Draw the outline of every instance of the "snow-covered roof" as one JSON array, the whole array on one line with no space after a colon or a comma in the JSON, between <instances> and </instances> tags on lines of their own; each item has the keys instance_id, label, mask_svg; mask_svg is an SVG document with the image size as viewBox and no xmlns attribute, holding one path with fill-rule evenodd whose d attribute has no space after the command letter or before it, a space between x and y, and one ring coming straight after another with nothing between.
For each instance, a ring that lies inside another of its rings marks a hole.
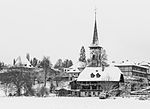
<instances>
[{"instance_id":1,"label":"snow-covered roof","mask_svg":"<svg viewBox=\"0 0 150 109\"><path fill-rule=\"evenodd\" d=\"M2 69L1 71L0 69L0 73L4 73L7 72L7 69Z\"/></svg>"},{"instance_id":2,"label":"snow-covered roof","mask_svg":"<svg viewBox=\"0 0 150 109\"><path fill-rule=\"evenodd\" d=\"M85 68L86 67L86 63L84 62L79 61L70 67L68 68L74 68L72 69L81 68Z\"/></svg>"},{"instance_id":3,"label":"snow-covered roof","mask_svg":"<svg viewBox=\"0 0 150 109\"><path fill-rule=\"evenodd\" d=\"M145 66L150 67L150 63L148 62L143 61L143 62L140 63L141 66Z\"/></svg>"},{"instance_id":4,"label":"snow-covered roof","mask_svg":"<svg viewBox=\"0 0 150 109\"><path fill-rule=\"evenodd\" d=\"M80 71L77 67L76 69L70 69L66 72L69 73L80 73Z\"/></svg>"},{"instance_id":5,"label":"snow-covered roof","mask_svg":"<svg viewBox=\"0 0 150 109\"><path fill-rule=\"evenodd\" d=\"M86 67L86 63L79 61L78 62L67 69L67 73L79 73L82 72L78 69L82 69Z\"/></svg>"},{"instance_id":6,"label":"snow-covered roof","mask_svg":"<svg viewBox=\"0 0 150 109\"><path fill-rule=\"evenodd\" d=\"M87 67L82 71L77 79L77 81L120 81L120 77L122 73L118 67L106 67L103 72L101 67Z\"/></svg>"},{"instance_id":7,"label":"snow-covered roof","mask_svg":"<svg viewBox=\"0 0 150 109\"><path fill-rule=\"evenodd\" d=\"M33 68L31 67L33 67L29 61L25 58L24 59L19 56L16 60L15 66L18 66L23 65L23 67Z\"/></svg>"},{"instance_id":8,"label":"snow-covered roof","mask_svg":"<svg viewBox=\"0 0 150 109\"><path fill-rule=\"evenodd\" d=\"M139 67L148 68L148 67L140 65L141 64L137 64L132 62L126 61L128 62L124 62L119 64L113 64L116 66L135 66Z\"/></svg>"}]
</instances>

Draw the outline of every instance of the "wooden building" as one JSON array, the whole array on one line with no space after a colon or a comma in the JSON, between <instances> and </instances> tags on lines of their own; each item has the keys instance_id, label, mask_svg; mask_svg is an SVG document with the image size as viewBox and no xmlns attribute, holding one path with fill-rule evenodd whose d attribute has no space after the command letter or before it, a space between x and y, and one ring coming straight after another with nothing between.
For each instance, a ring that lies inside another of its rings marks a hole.
<instances>
[{"instance_id":1,"label":"wooden building","mask_svg":"<svg viewBox=\"0 0 150 109\"><path fill-rule=\"evenodd\" d=\"M114 67L109 67L105 68L104 72L101 67L86 67L84 71L80 74L77 80L78 88L80 91L80 96L99 96L99 94L103 91L107 92L115 88L119 88L119 83L124 82L124 78L122 72L118 69L120 68Z\"/></svg>"}]
</instances>

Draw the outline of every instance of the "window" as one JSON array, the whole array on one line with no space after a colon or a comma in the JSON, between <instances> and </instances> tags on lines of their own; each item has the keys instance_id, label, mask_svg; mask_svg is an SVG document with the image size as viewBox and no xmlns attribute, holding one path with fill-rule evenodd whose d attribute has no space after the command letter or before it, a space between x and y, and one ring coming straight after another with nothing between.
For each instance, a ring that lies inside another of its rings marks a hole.
<instances>
[{"instance_id":1,"label":"window","mask_svg":"<svg viewBox=\"0 0 150 109\"><path fill-rule=\"evenodd\" d=\"M95 55L93 55L92 59L95 60Z\"/></svg>"},{"instance_id":2,"label":"window","mask_svg":"<svg viewBox=\"0 0 150 109\"><path fill-rule=\"evenodd\" d=\"M92 72L91 74L91 78L94 78L95 76Z\"/></svg>"},{"instance_id":3,"label":"window","mask_svg":"<svg viewBox=\"0 0 150 109\"><path fill-rule=\"evenodd\" d=\"M94 84L92 87L92 90L96 90L97 88L96 84L95 86Z\"/></svg>"},{"instance_id":4,"label":"window","mask_svg":"<svg viewBox=\"0 0 150 109\"><path fill-rule=\"evenodd\" d=\"M98 78L101 76L98 72L96 75L97 79Z\"/></svg>"},{"instance_id":5,"label":"window","mask_svg":"<svg viewBox=\"0 0 150 109\"><path fill-rule=\"evenodd\" d=\"M93 92L93 95L95 95L95 92Z\"/></svg>"}]
</instances>

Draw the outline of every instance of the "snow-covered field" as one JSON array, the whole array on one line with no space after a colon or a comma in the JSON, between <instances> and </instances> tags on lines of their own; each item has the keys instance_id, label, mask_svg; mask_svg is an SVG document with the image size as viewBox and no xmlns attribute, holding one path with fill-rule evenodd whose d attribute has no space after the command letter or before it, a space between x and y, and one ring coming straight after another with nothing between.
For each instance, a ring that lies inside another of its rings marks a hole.
<instances>
[{"instance_id":1,"label":"snow-covered field","mask_svg":"<svg viewBox=\"0 0 150 109\"><path fill-rule=\"evenodd\" d=\"M150 108L150 100L139 100L135 98L128 98L104 99L100 99L96 97L90 98L92 97L47 97L43 98L33 97L0 97L0 109L37 109L103 109L107 108L116 109L135 109L133 108L139 109Z\"/></svg>"}]
</instances>

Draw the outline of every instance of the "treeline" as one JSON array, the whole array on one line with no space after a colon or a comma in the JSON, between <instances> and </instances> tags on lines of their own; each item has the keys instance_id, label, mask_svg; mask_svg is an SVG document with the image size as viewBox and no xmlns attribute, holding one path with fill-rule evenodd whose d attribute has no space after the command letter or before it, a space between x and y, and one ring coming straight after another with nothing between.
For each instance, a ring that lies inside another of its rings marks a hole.
<instances>
[{"instance_id":1,"label":"treeline","mask_svg":"<svg viewBox=\"0 0 150 109\"><path fill-rule=\"evenodd\" d=\"M21 63L17 62L22 59L19 58L13 60L13 66L10 66L12 67L6 65L2 62L0 62L0 68L3 73L0 73L0 82L1 86L0 88L4 91L6 96L23 96L21 95L28 96L44 96L50 93L54 86L53 83L54 79L57 82L56 78L61 78L61 74L63 73L63 69L72 66L73 64L72 60L66 59L63 62L62 59L58 59L58 60L54 66L52 64L49 57L45 57L45 55L42 60L38 60L37 58L31 58L29 54L27 54L25 58L29 61L30 65L29 67L23 63L19 62ZM42 85L39 89L37 88L32 88L37 84L42 84ZM48 81L51 82L51 87L49 88L46 87ZM59 70L54 70L57 69Z\"/></svg>"},{"instance_id":2,"label":"treeline","mask_svg":"<svg viewBox=\"0 0 150 109\"><path fill-rule=\"evenodd\" d=\"M23 95L28 96L44 96L52 92L52 90L55 90L55 86L53 85L53 81L55 81L57 85L58 83L58 81L62 81L63 79L62 80L63 77L66 78L66 74L64 71L65 68L68 68L72 66L73 64L72 60L68 59L62 60L63 59L58 59L56 63L53 65L51 62L49 57L44 56L42 60L40 60L35 57L32 58L29 53L26 54L26 58L30 64L29 68L26 64L27 63L21 63L21 58L19 57L15 59L13 59L13 64L11 67L6 65L2 62L0 62L0 71L4 71L1 73L0 74L0 84L1 84L0 88L4 91L7 96L19 96ZM80 55L78 61L80 61L86 63L86 65L90 65L91 61L90 59L86 59L86 55L84 46L82 46L80 51ZM107 56L105 52L102 53L104 62L108 61L107 60ZM35 88L33 87L37 84L40 84L42 83L41 87L39 88ZM48 90L47 87L47 82L48 82L51 84Z\"/></svg>"}]
</instances>

